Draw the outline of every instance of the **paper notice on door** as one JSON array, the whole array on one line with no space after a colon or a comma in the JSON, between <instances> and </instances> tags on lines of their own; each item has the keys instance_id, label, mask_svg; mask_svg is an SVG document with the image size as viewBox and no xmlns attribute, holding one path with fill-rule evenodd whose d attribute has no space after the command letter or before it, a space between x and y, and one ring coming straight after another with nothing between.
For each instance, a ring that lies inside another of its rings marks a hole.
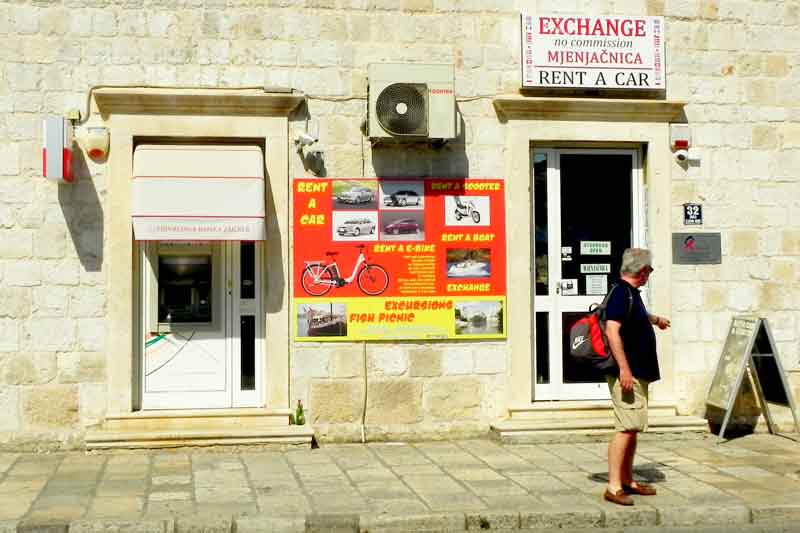
<instances>
[{"instance_id":1,"label":"paper notice on door","mask_svg":"<svg viewBox=\"0 0 800 533\"><path fill-rule=\"evenodd\" d=\"M580 264L580 272L583 274L606 274L610 273L610 264L604 263L595 263L591 264Z\"/></svg>"},{"instance_id":2,"label":"paper notice on door","mask_svg":"<svg viewBox=\"0 0 800 533\"><path fill-rule=\"evenodd\" d=\"M611 255L611 241L580 241L580 251L581 255Z\"/></svg>"},{"instance_id":3,"label":"paper notice on door","mask_svg":"<svg viewBox=\"0 0 800 533\"><path fill-rule=\"evenodd\" d=\"M586 275L586 295L604 295L608 292L607 276L603 275Z\"/></svg>"},{"instance_id":4,"label":"paper notice on door","mask_svg":"<svg viewBox=\"0 0 800 533\"><path fill-rule=\"evenodd\" d=\"M565 296L571 296L578 295L578 279L564 279L560 281L561 290L561 294Z\"/></svg>"},{"instance_id":5,"label":"paper notice on door","mask_svg":"<svg viewBox=\"0 0 800 533\"><path fill-rule=\"evenodd\" d=\"M564 246L566 247L561 247L561 260L564 261L571 261L572 259L572 247L570 246Z\"/></svg>"}]
</instances>

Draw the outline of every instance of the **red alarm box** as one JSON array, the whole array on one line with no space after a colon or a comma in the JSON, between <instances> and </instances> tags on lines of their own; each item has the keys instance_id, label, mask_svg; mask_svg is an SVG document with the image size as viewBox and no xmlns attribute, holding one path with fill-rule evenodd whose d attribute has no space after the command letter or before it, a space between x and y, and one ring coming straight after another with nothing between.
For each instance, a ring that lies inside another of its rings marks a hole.
<instances>
[{"instance_id":1,"label":"red alarm box","mask_svg":"<svg viewBox=\"0 0 800 533\"><path fill-rule=\"evenodd\" d=\"M70 183L74 180L70 170L71 165L73 138L73 128L71 122L61 116L47 116L43 121L43 176L49 180L61 183Z\"/></svg>"}]
</instances>

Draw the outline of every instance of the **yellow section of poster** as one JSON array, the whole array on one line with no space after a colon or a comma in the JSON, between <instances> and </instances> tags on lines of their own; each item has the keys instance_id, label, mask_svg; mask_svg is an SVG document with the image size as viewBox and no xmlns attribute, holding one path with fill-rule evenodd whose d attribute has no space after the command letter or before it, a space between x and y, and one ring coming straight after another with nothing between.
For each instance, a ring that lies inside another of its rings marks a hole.
<instances>
[{"instance_id":1,"label":"yellow section of poster","mask_svg":"<svg viewBox=\"0 0 800 533\"><path fill-rule=\"evenodd\" d=\"M294 300L294 340L315 342L402 339L431 339L506 338L505 296L464 296L456 297L330 298L298 298Z\"/></svg>"}]
</instances>

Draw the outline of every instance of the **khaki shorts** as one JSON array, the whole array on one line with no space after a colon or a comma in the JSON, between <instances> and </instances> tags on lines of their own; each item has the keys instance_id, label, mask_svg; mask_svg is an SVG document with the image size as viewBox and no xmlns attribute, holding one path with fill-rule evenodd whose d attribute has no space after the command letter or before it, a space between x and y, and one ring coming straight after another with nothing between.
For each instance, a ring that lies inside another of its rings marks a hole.
<instances>
[{"instance_id":1,"label":"khaki shorts","mask_svg":"<svg viewBox=\"0 0 800 533\"><path fill-rule=\"evenodd\" d=\"M616 431L646 431L648 426L648 390L649 382L633 378L633 391L623 393L618 376L607 376L607 381L614 409Z\"/></svg>"}]
</instances>

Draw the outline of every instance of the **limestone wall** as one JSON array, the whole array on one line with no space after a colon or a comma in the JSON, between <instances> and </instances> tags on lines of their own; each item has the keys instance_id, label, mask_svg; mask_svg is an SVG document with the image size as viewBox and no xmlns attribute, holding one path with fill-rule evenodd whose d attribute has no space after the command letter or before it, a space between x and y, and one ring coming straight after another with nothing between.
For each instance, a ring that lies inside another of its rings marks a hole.
<instances>
[{"instance_id":1,"label":"limestone wall","mask_svg":"<svg viewBox=\"0 0 800 533\"><path fill-rule=\"evenodd\" d=\"M682 203L702 202L704 211L704 231L722 232L723 263L718 266L673 266L672 307L677 399L683 412L702 410L704 396L733 315L750 313L768 317L785 368L797 369L800 352L798 300L800 296L800 231L800 106L792 94L800 77L800 2L665 2L668 16L670 4L679 4L683 12L681 20L669 20L668 81L675 97L688 101L687 114L692 133L692 157L700 159L684 168L676 165L672 173L672 224L674 231L692 231L683 226Z\"/></svg>"},{"instance_id":2,"label":"limestone wall","mask_svg":"<svg viewBox=\"0 0 800 533\"><path fill-rule=\"evenodd\" d=\"M300 344L294 348L292 371L293 398L301 399L310 409L310 421L323 437L331 439L360 438L360 427L366 399L366 414L364 422L371 439L409 439L422 432L426 438L482 434L487 430L487 421L498 419L505 414L508 382L506 375L507 357L505 343L492 342L479 344L463 343L429 345L410 343L386 343L342 345L332 349ZM366 360L366 398L364 392L365 356Z\"/></svg>"},{"instance_id":3,"label":"limestone wall","mask_svg":"<svg viewBox=\"0 0 800 533\"><path fill-rule=\"evenodd\" d=\"M519 92L519 10L559 13L664 15L667 19L668 99L685 100L693 137L692 163L672 166L672 228L683 231L681 204L691 201L704 204L705 231L722 231L724 260L722 266L672 267L672 310L659 310L672 317L676 401L684 412L699 411L732 314L759 312L770 318L786 368L796 368L800 347L800 105L796 94L800 75L800 1L653 0L124 0L0 2L0 432L3 440L78 440L85 427L102 420L106 410L106 361L114 361L114 339L107 339L107 223L105 167L76 154L77 185L59 187L41 178L41 116L47 113L62 114L69 108L85 108L89 87L101 85L158 85L182 87L290 86L309 95L307 108L289 119L292 132L304 130L307 118L319 132L328 176L506 176L506 125L499 120L491 104L493 95ZM504 342L481 343L379 343L366 345L368 429L382 436L481 432L508 407L510 354ZM399 148L372 150L358 129L364 114L368 63L384 61L453 62L464 136L439 151ZM363 345L297 344L291 358L290 401L305 400L311 421L324 435L351 439L358 431L364 398ZM291 176L306 175L301 159L288 146Z\"/></svg>"}]
</instances>

